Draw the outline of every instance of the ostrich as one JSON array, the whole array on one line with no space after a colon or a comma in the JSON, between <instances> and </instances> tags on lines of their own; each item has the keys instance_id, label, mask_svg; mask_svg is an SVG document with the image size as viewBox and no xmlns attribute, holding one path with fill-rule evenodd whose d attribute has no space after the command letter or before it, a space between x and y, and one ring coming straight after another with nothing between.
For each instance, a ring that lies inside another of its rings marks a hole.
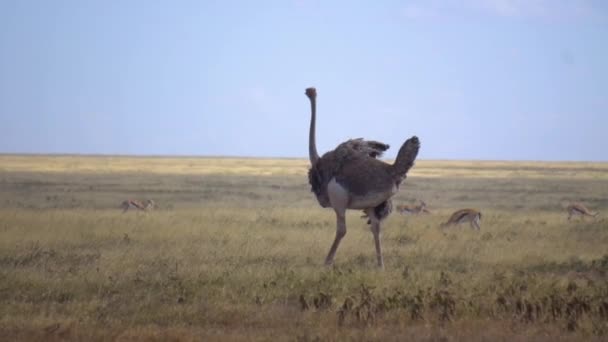
<instances>
[{"instance_id":1,"label":"ostrich","mask_svg":"<svg viewBox=\"0 0 608 342\"><path fill-rule=\"evenodd\" d=\"M319 204L324 208L333 208L336 214L337 222L336 236L325 260L325 265L333 265L335 254L340 242L346 233L345 213L347 209L363 210L371 227L375 244L377 263L380 268L384 268L380 237L380 223L392 212L392 204L391 199L397 192L401 183L412 166L420 148L420 143L417 137L413 136L404 143L400 149L394 164L388 164L377 159L390 146L381 142L358 139L351 139L339 145L333 150L326 153L321 157L317 153L315 137L316 113L316 88L308 88L305 93L309 99L311 106L311 116L309 136L309 154L311 165L308 174L309 182Z\"/></svg>"}]
</instances>

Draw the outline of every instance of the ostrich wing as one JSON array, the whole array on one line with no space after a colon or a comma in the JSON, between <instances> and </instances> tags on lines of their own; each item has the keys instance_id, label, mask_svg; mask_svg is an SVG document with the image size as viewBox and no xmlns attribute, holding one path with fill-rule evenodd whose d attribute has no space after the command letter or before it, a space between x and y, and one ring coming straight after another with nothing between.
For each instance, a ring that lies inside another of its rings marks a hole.
<instances>
[{"instance_id":1,"label":"ostrich wing","mask_svg":"<svg viewBox=\"0 0 608 342\"><path fill-rule=\"evenodd\" d=\"M346 156L346 155L350 155L354 152L357 153L361 153L369 156L375 158L381 157L384 152L389 149L390 146L381 142L370 140L364 140L362 137L357 139L351 139L339 145L335 150L338 154Z\"/></svg>"},{"instance_id":2,"label":"ostrich wing","mask_svg":"<svg viewBox=\"0 0 608 342\"><path fill-rule=\"evenodd\" d=\"M375 141L366 140L360 138L356 139L351 139L341 144L335 149L324 154L309 170L308 176L311 189L315 194L322 207L329 207L330 205L326 189L327 184L332 178L341 173L342 167L347 164L364 159L369 161L369 158L379 158L389 147L389 145Z\"/></svg>"}]
</instances>

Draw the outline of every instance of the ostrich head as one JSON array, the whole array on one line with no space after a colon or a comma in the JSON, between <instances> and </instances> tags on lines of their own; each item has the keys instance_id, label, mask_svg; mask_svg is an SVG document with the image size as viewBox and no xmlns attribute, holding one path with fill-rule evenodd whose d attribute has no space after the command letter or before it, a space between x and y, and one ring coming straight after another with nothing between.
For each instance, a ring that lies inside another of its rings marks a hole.
<instances>
[{"instance_id":1,"label":"ostrich head","mask_svg":"<svg viewBox=\"0 0 608 342\"><path fill-rule=\"evenodd\" d=\"M310 87L306 89L305 93L308 98L312 100L316 98L317 94L316 92L316 88L312 87Z\"/></svg>"}]
</instances>

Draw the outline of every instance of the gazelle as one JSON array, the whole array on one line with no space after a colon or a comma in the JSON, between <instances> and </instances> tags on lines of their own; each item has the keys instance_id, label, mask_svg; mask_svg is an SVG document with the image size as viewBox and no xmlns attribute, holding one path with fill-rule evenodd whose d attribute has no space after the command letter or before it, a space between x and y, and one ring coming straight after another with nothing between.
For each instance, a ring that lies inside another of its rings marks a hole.
<instances>
[{"instance_id":1,"label":"gazelle","mask_svg":"<svg viewBox=\"0 0 608 342\"><path fill-rule=\"evenodd\" d=\"M461 224L462 223L469 222L472 229L480 230L481 212L475 209L462 209L453 213L448 220L448 221L442 224L441 227L444 227Z\"/></svg>"},{"instance_id":2,"label":"gazelle","mask_svg":"<svg viewBox=\"0 0 608 342\"><path fill-rule=\"evenodd\" d=\"M587 216L595 217L598 213L599 212L592 212L587 209L583 204L579 203L571 203L571 204L567 206L568 218L569 221L573 216L577 216L578 215L582 217Z\"/></svg>"},{"instance_id":3,"label":"gazelle","mask_svg":"<svg viewBox=\"0 0 608 342\"><path fill-rule=\"evenodd\" d=\"M122 202L121 207L123 209L123 213L129 210L129 209L133 209L145 211L148 211L153 209L155 205L154 201L149 199L143 202L143 203L139 201L130 199Z\"/></svg>"},{"instance_id":4,"label":"gazelle","mask_svg":"<svg viewBox=\"0 0 608 342\"><path fill-rule=\"evenodd\" d=\"M426 213L430 214L430 211L428 210L425 202L419 199L420 205L397 205L396 208L397 212L404 215L408 214L417 215L421 213Z\"/></svg>"}]
</instances>

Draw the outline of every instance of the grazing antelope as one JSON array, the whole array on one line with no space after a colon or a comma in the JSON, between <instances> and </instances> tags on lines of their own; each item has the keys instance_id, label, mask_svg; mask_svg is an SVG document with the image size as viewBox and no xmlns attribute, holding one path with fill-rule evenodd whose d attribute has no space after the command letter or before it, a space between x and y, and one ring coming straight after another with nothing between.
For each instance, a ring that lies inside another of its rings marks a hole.
<instances>
[{"instance_id":1,"label":"grazing antelope","mask_svg":"<svg viewBox=\"0 0 608 342\"><path fill-rule=\"evenodd\" d=\"M592 212L587 209L583 204L579 203L573 203L567 206L568 216L568 220L570 220L573 216L577 216L578 214L580 217L589 216L594 217L599 213L597 212Z\"/></svg>"},{"instance_id":2,"label":"grazing antelope","mask_svg":"<svg viewBox=\"0 0 608 342\"><path fill-rule=\"evenodd\" d=\"M457 225L462 223L469 222L472 229L480 230L481 212L475 209L462 209L455 212L450 216L449 220L441 225L441 227L445 227L453 225Z\"/></svg>"},{"instance_id":3,"label":"grazing antelope","mask_svg":"<svg viewBox=\"0 0 608 342\"><path fill-rule=\"evenodd\" d=\"M155 205L154 201L149 199L149 200L144 201L143 203L139 201L130 199L122 202L121 207L123 209L123 213L129 210L130 209L134 209L144 211L148 211L153 209Z\"/></svg>"},{"instance_id":4,"label":"grazing antelope","mask_svg":"<svg viewBox=\"0 0 608 342\"><path fill-rule=\"evenodd\" d=\"M417 215L421 213L426 213L430 214L430 212L427 208L426 204L424 201L420 200L420 205L397 205L396 208L397 212L404 215L410 214L415 215Z\"/></svg>"}]
</instances>

